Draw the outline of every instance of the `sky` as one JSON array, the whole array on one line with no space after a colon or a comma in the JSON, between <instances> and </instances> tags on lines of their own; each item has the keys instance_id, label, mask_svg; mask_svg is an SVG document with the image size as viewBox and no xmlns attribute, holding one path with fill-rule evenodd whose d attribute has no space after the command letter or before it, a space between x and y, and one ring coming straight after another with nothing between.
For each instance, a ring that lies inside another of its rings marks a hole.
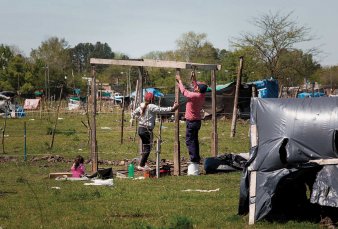
<instances>
[{"instance_id":1,"label":"sky","mask_svg":"<svg viewBox=\"0 0 338 229\"><path fill-rule=\"evenodd\" d=\"M268 13L278 13L285 15L292 12L291 19L299 25L308 27L315 39L309 42L299 44L299 48L306 49L315 47L322 51L314 58L323 66L338 65L338 0L332 0L223 0L88 0L0 0L0 44L15 46L28 57L32 49L36 49L45 41L51 37L65 38L71 48L80 43L106 43L111 47L112 51L126 54L131 58L138 58L152 51L167 51L177 49L176 41L185 33L192 31L196 33L205 33L209 42L216 48L229 50L233 50L229 41L236 39L246 32L256 33L257 29L252 23L253 19Z\"/></svg>"}]
</instances>

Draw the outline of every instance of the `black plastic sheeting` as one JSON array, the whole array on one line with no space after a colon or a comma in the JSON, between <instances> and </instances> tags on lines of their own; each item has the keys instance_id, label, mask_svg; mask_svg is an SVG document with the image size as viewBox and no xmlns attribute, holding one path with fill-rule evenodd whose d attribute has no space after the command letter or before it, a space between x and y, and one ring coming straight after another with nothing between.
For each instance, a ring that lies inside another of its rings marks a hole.
<instances>
[{"instance_id":1,"label":"black plastic sheeting","mask_svg":"<svg viewBox=\"0 0 338 229\"><path fill-rule=\"evenodd\" d=\"M228 154L219 155L216 157L209 157L205 158L204 163L204 169L207 175L208 174L209 174L221 172L242 171L245 167L245 165L247 161L247 157L248 153L243 153L242 155L236 154L230 154L232 153Z\"/></svg>"},{"instance_id":2,"label":"black plastic sheeting","mask_svg":"<svg viewBox=\"0 0 338 229\"><path fill-rule=\"evenodd\" d=\"M256 202L255 221L260 220L274 212L278 212L281 208L285 207L286 211L294 210L296 214L300 214L306 205L311 210L314 204L321 206L338 207L338 167L334 165L327 165L321 166L314 163L309 163L309 160L338 158L337 150L338 132L338 98L332 97L321 97L300 99L296 98L284 99L274 99L252 98L251 102L250 125L257 125L257 146L251 146L249 159L243 171L240 188L239 214L248 214L249 200L249 177L251 171L257 171L255 204ZM310 198L306 196L307 189L310 194Z\"/></svg>"}]
</instances>

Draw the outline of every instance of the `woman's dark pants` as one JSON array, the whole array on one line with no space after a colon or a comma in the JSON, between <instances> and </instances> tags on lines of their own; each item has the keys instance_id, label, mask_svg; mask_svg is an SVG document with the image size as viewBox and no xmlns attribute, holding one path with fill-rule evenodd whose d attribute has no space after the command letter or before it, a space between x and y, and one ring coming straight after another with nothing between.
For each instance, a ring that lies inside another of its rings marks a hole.
<instances>
[{"instance_id":1,"label":"woman's dark pants","mask_svg":"<svg viewBox=\"0 0 338 229\"><path fill-rule=\"evenodd\" d=\"M138 130L138 135L140 136L142 143L142 154L140 164L141 167L144 167L146 162L147 162L151 149L152 145L152 134L153 136L152 130L149 129L144 127L139 127Z\"/></svg>"}]
</instances>

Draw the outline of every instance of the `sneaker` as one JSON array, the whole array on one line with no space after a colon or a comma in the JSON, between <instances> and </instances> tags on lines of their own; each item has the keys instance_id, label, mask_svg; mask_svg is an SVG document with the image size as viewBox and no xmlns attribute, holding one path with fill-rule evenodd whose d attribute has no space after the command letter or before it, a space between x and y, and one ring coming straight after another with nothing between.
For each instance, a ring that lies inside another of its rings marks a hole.
<instances>
[{"instance_id":1,"label":"sneaker","mask_svg":"<svg viewBox=\"0 0 338 229\"><path fill-rule=\"evenodd\" d=\"M140 166L137 166L137 170L143 171L147 170L151 170L151 168L147 165L143 166L144 167Z\"/></svg>"}]
</instances>

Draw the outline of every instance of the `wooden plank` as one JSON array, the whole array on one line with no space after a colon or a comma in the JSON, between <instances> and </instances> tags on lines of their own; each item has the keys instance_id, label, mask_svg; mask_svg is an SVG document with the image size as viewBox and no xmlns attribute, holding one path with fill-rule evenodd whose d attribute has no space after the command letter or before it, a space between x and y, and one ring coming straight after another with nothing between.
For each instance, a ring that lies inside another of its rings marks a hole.
<instances>
[{"instance_id":1,"label":"wooden plank","mask_svg":"<svg viewBox=\"0 0 338 229\"><path fill-rule=\"evenodd\" d=\"M90 60L90 64L116 65L129 66L150 67L168 68L183 69L207 70L220 70L222 65L212 64L190 63L189 62L167 61L159 60L145 59L129 60L107 59L91 58Z\"/></svg>"},{"instance_id":2,"label":"wooden plank","mask_svg":"<svg viewBox=\"0 0 338 229\"><path fill-rule=\"evenodd\" d=\"M64 177L72 177L72 173L70 172L58 172L54 173L49 173L49 178L53 179L51 178Z\"/></svg>"},{"instance_id":3,"label":"wooden plank","mask_svg":"<svg viewBox=\"0 0 338 229\"><path fill-rule=\"evenodd\" d=\"M311 160L308 162L313 163L317 163L319 165L334 165L338 164L338 158L334 158L330 159L323 159Z\"/></svg>"},{"instance_id":4,"label":"wooden plank","mask_svg":"<svg viewBox=\"0 0 338 229\"><path fill-rule=\"evenodd\" d=\"M251 225L255 223L255 219L256 203L256 184L257 172L255 171L251 171L250 174L250 179L249 196L249 225Z\"/></svg>"}]
</instances>

